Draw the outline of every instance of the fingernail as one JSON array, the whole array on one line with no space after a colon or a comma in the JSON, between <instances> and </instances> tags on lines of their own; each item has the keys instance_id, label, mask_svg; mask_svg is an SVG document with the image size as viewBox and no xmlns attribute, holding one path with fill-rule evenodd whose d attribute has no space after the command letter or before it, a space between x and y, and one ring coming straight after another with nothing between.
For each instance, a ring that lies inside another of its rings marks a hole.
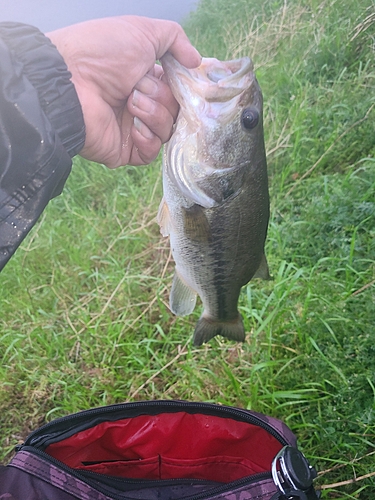
<instances>
[{"instance_id":1,"label":"fingernail","mask_svg":"<svg viewBox=\"0 0 375 500\"><path fill-rule=\"evenodd\" d=\"M152 78L151 76L145 75L145 76L141 78L135 86L135 90L136 89L143 93L148 95L152 95L156 93L158 89L158 86L157 79Z\"/></svg>"},{"instance_id":2,"label":"fingernail","mask_svg":"<svg viewBox=\"0 0 375 500\"><path fill-rule=\"evenodd\" d=\"M154 101L148 96L141 92L137 90L134 90L133 93L132 102L133 106L137 107L141 110L146 112L150 114L154 111L155 105Z\"/></svg>"},{"instance_id":3,"label":"fingernail","mask_svg":"<svg viewBox=\"0 0 375 500\"><path fill-rule=\"evenodd\" d=\"M133 91L132 102L134 106L138 106L140 99L140 92L137 90L135 90Z\"/></svg>"},{"instance_id":4,"label":"fingernail","mask_svg":"<svg viewBox=\"0 0 375 500\"><path fill-rule=\"evenodd\" d=\"M139 118L135 116L133 122L136 129L147 139L152 139L155 137L153 133Z\"/></svg>"}]
</instances>

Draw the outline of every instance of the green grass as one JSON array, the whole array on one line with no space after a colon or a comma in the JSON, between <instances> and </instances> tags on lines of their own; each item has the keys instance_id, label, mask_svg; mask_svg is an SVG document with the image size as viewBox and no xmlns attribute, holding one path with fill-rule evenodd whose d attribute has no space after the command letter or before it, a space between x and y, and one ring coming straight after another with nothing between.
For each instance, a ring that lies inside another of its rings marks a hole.
<instances>
[{"instance_id":1,"label":"green grass","mask_svg":"<svg viewBox=\"0 0 375 500\"><path fill-rule=\"evenodd\" d=\"M31 429L53 418L94 406L137 399L170 398L208 401L250 408L281 418L296 432L301 448L322 473L317 483L326 486L370 475L354 483L324 489L323 498L372 500L375 489L375 63L375 5L371 0L339 1L203 0L186 24L188 34L204 55L228 58L250 55L254 60L265 100L265 126L272 212L266 251L274 281L253 283L243 289L240 302L247 332L246 343L238 345L218 338L198 349L191 346L192 333L201 308L186 318L174 318L167 306L173 268L167 242L160 235L155 219L161 195L160 159L147 168L126 167L113 172L78 158L62 195L50 203L42 218L0 276L0 427L1 457L6 462L14 447Z\"/></svg>"}]
</instances>

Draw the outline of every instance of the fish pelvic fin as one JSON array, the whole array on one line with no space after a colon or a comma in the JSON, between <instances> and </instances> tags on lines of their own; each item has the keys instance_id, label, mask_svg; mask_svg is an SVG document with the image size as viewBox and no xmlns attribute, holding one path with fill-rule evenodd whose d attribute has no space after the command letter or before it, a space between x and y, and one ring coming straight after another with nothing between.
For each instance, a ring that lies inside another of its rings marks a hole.
<instances>
[{"instance_id":1,"label":"fish pelvic fin","mask_svg":"<svg viewBox=\"0 0 375 500\"><path fill-rule=\"evenodd\" d=\"M231 340L242 342L245 340L245 331L241 315L238 312L238 316L235 320L226 322L213 320L202 315L196 326L193 339L193 343L195 346L199 346L208 341L217 335L220 335Z\"/></svg>"},{"instance_id":2,"label":"fish pelvic fin","mask_svg":"<svg viewBox=\"0 0 375 500\"><path fill-rule=\"evenodd\" d=\"M263 253L260 265L259 266L253 277L254 278L259 278L265 280L270 280L272 279L269 272L269 269L266 257L264 253Z\"/></svg>"},{"instance_id":3,"label":"fish pelvic fin","mask_svg":"<svg viewBox=\"0 0 375 500\"><path fill-rule=\"evenodd\" d=\"M195 308L197 295L195 291L185 284L179 276L176 270L173 279L172 286L170 294L170 308L173 313L179 316L185 316L191 314Z\"/></svg>"}]
</instances>

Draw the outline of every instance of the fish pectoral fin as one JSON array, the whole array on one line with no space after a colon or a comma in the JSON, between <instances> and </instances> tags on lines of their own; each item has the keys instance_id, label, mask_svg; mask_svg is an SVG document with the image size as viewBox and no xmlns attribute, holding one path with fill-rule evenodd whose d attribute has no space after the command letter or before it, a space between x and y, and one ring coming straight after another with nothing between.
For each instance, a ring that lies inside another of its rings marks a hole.
<instances>
[{"instance_id":1,"label":"fish pectoral fin","mask_svg":"<svg viewBox=\"0 0 375 500\"><path fill-rule=\"evenodd\" d=\"M191 314L195 308L197 293L193 290L183 282L179 276L176 271L173 278L172 286L170 294L170 308L173 313L179 316L185 316Z\"/></svg>"},{"instance_id":2,"label":"fish pectoral fin","mask_svg":"<svg viewBox=\"0 0 375 500\"><path fill-rule=\"evenodd\" d=\"M222 322L224 321L213 320L202 315L196 326L193 339L193 343L195 346L199 346L208 341L217 335L220 335L229 339L241 342L245 341L245 331L241 315L238 312L238 317L234 321L230 321Z\"/></svg>"},{"instance_id":3,"label":"fish pectoral fin","mask_svg":"<svg viewBox=\"0 0 375 500\"><path fill-rule=\"evenodd\" d=\"M159 224L160 228L160 232L164 237L169 236L169 235L171 231L171 220L168 206L164 198L165 197L163 197L160 204L157 216L157 223Z\"/></svg>"},{"instance_id":4,"label":"fish pectoral fin","mask_svg":"<svg viewBox=\"0 0 375 500\"><path fill-rule=\"evenodd\" d=\"M184 232L185 236L191 240L203 243L211 241L212 237L210 226L206 216L204 210L201 206L195 204L189 208L183 208L183 222Z\"/></svg>"},{"instance_id":5,"label":"fish pectoral fin","mask_svg":"<svg viewBox=\"0 0 375 500\"><path fill-rule=\"evenodd\" d=\"M263 253L260 265L259 266L253 277L254 278L259 278L265 280L270 280L272 279L269 272L269 269L265 254Z\"/></svg>"}]
</instances>

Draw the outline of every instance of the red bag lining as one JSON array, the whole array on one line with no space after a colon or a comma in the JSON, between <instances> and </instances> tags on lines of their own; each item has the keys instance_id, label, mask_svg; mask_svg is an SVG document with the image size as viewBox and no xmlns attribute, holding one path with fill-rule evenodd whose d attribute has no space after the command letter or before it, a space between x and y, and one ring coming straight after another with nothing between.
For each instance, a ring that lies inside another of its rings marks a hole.
<instances>
[{"instance_id":1,"label":"red bag lining","mask_svg":"<svg viewBox=\"0 0 375 500\"><path fill-rule=\"evenodd\" d=\"M100 473L136 479L158 479L191 478L228 482L256 473L270 471L273 458L282 447L281 443L261 427L227 418L181 412L165 413L152 416L146 415L111 422L107 421L80 432L62 441L49 445L45 451L72 468L90 470Z\"/></svg>"}]
</instances>

